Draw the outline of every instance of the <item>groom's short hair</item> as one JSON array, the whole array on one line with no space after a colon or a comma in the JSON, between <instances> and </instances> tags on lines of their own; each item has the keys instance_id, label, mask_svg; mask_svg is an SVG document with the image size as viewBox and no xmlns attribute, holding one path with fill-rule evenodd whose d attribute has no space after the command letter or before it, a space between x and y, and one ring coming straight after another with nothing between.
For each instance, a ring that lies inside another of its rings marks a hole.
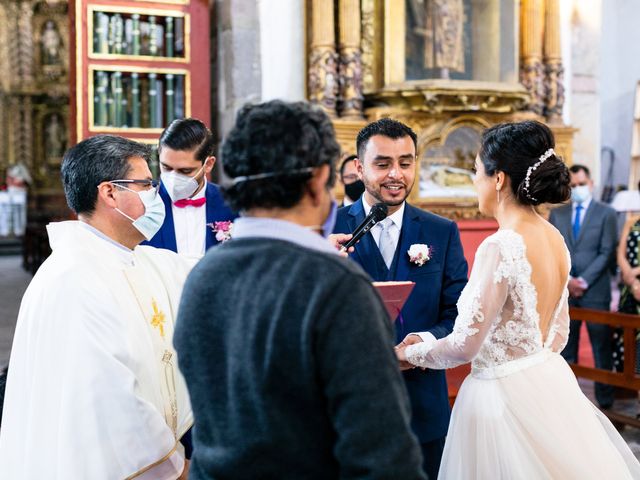
<instances>
[{"instance_id":1,"label":"groom's short hair","mask_svg":"<svg viewBox=\"0 0 640 480\"><path fill-rule=\"evenodd\" d=\"M358 157L361 162L364 160L364 155L369 139L374 136L378 135L394 139L403 138L409 136L413 142L417 152L417 134L408 126L399 121L388 118L382 118L365 126L357 135L356 146Z\"/></svg>"}]
</instances>

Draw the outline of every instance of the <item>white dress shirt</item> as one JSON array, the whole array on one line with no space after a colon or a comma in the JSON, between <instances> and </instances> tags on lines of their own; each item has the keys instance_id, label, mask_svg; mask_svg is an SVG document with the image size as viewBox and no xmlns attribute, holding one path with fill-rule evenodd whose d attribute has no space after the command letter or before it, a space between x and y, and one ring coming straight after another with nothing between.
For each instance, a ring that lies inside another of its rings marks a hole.
<instances>
[{"instance_id":1,"label":"white dress shirt","mask_svg":"<svg viewBox=\"0 0 640 480\"><path fill-rule=\"evenodd\" d=\"M393 227L390 230L390 234L394 241L397 248L402 226L405 207L405 203L404 201L398 210L388 217L392 220ZM380 238L383 230L380 222L373 226L370 232L379 248ZM412 334L419 335L423 342L431 344L437 340L433 334L429 332L416 332ZM372 207L367 202L363 194L362 199L365 215L368 215Z\"/></svg>"},{"instance_id":2,"label":"white dress shirt","mask_svg":"<svg viewBox=\"0 0 640 480\"><path fill-rule=\"evenodd\" d=\"M402 226L405 203L403 202L399 209L391 215L387 217L393 221L392 225L390 229L390 234L393 240L396 250L399 239ZM380 240L383 228L380 221L369 230L379 248ZM362 199L365 215L369 215L372 207L367 202L363 194Z\"/></svg>"},{"instance_id":3,"label":"white dress shirt","mask_svg":"<svg viewBox=\"0 0 640 480\"><path fill-rule=\"evenodd\" d=\"M188 206L181 208L176 207L172 201L172 209L176 239L177 253L192 256L201 256L205 253L206 241L206 203L199 207L192 206ZM205 197L206 187L206 182L202 189L190 198L194 200Z\"/></svg>"}]
</instances>

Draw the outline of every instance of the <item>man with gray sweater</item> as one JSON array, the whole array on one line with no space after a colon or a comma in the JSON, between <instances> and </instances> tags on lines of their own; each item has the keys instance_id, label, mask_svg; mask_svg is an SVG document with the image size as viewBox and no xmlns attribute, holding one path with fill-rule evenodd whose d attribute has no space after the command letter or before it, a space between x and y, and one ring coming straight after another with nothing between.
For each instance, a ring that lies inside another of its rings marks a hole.
<instances>
[{"instance_id":1,"label":"man with gray sweater","mask_svg":"<svg viewBox=\"0 0 640 480\"><path fill-rule=\"evenodd\" d=\"M191 273L184 290L174 340L189 390L195 417L194 450L189 479L423 479L420 448L410 428L410 409L407 393L395 359L393 329L385 309L363 269L337 254L336 250L324 237L332 232L336 206L331 194L339 148L328 116L305 103L270 102L243 108L222 150L224 170L232 182L223 192L229 205L242 216L234 224L231 240L210 251Z\"/></svg>"}]
</instances>

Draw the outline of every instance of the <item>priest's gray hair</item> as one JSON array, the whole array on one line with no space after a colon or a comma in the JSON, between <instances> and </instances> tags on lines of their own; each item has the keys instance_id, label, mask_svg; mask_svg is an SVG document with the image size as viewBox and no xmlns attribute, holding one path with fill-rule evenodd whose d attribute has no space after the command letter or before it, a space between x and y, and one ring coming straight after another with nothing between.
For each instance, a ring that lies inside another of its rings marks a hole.
<instances>
[{"instance_id":1,"label":"priest's gray hair","mask_svg":"<svg viewBox=\"0 0 640 480\"><path fill-rule=\"evenodd\" d=\"M101 183L107 181L126 178L130 168L129 159L135 157L141 157L149 162L151 155L150 146L121 137L110 135L98 135L84 140L69 149L65 154L62 162L61 171L62 181L66 199L69 206L76 214L92 214L95 209L98 192L97 186Z\"/></svg>"}]
</instances>

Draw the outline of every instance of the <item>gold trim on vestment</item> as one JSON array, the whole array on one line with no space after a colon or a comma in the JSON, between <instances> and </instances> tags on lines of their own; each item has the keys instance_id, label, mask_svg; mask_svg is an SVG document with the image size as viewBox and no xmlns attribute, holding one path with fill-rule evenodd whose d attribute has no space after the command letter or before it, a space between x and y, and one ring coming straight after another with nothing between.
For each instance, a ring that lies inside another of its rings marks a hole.
<instances>
[{"instance_id":1,"label":"gold trim on vestment","mask_svg":"<svg viewBox=\"0 0 640 480\"><path fill-rule=\"evenodd\" d=\"M173 448L163 457L157 461L151 464L144 467L128 477L124 480L129 480L139 476L145 473L156 466L164 462L169 459L172 454L176 452L178 444L177 440Z\"/></svg>"}]
</instances>

